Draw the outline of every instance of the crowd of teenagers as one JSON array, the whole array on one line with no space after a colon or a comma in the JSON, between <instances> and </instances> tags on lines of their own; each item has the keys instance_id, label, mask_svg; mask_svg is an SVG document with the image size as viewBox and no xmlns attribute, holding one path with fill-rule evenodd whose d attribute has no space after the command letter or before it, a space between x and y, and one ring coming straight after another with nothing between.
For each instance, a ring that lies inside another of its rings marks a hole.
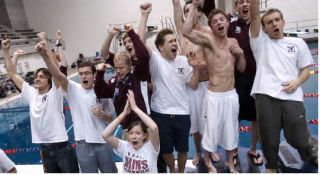
<instances>
[{"instance_id":1,"label":"crowd of teenagers","mask_svg":"<svg viewBox=\"0 0 320 175\"><path fill-rule=\"evenodd\" d=\"M153 5L148 2L140 4L141 17L138 32L134 32L132 24L124 24L125 34L123 40L125 51L114 53L109 51L113 39L121 30L121 26L112 26L101 48L100 55L105 62L96 65L85 61L77 66L80 83L67 79L67 64L62 42L62 36L59 30L56 36L57 40L56 49L53 51L44 32L38 34L40 41L34 48L42 57L47 67L35 70L33 87L26 82L16 73L17 59L25 54L20 49L10 56L10 39L6 38L1 42L7 73L29 104L31 125L32 143L40 144L44 171L50 173L114 173L118 172L113 156L113 152L123 159L123 173L161 173L166 171L184 173L189 149L188 139L190 132L193 136L196 152L191 163L197 165L204 154L204 162L210 173L217 173L214 162L220 162L220 155L215 153L219 144L226 152L226 165L232 173L237 173L235 167L238 163L239 120L250 120L251 144L247 155L255 166L266 165L266 172L276 172L278 167L278 155L281 129L289 144L298 150L302 160L317 165L318 161L317 150L313 149L312 140L308 131L303 103L303 93L300 85L309 78L309 66L314 62L307 45L301 38L283 37L284 19L280 10L272 8L260 17L259 0L235 0L235 10L238 16L232 16L219 9L213 9L208 16L208 26L201 25L200 18L203 12L203 1L195 0L188 2L182 7L179 0L172 0L174 12L174 19L178 40L172 29L163 29L159 31L154 42L157 50L151 50L146 43L146 24ZM75 150L68 142L63 109L63 100L65 96L70 107L74 129ZM104 76L108 64L115 68L116 76L105 82ZM123 138L114 137L113 133L119 125L123 126ZM6 162L12 168L1 168L7 164L1 163L0 170L16 171L8 160L1 158L1 162ZM256 145L259 140L264 158L257 152ZM115 119L111 116L114 112L118 115ZM177 170L175 166L175 159L177 159ZM177 158L173 154L177 151ZM180 53L178 45L182 48Z\"/></svg>"}]
</instances>

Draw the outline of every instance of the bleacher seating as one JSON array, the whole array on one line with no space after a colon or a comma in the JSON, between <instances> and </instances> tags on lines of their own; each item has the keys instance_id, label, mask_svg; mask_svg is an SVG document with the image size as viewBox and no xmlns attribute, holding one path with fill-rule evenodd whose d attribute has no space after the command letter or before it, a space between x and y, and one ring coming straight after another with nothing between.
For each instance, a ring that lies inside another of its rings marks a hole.
<instances>
[{"instance_id":1,"label":"bleacher seating","mask_svg":"<svg viewBox=\"0 0 320 175\"><path fill-rule=\"evenodd\" d=\"M6 34L11 40L11 43L13 47L21 45L35 44L38 41L33 39L36 38L37 38L37 32L36 32L32 29L23 29L13 30L4 26L0 26L0 35Z\"/></svg>"}]
</instances>

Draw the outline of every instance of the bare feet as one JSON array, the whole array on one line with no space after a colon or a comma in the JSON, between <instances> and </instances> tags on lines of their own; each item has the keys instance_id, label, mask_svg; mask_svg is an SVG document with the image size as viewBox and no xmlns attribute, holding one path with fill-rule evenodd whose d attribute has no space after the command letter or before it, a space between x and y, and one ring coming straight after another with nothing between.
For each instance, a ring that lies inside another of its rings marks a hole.
<instances>
[{"instance_id":1,"label":"bare feet","mask_svg":"<svg viewBox=\"0 0 320 175\"><path fill-rule=\"evenodd\" d=\"M192 164L196 166L199 162L201 156L200 153L196 153L194 157L193 156Z\"/></svg>"},{"instance_id":2,"label":"bare feet","mask_svg":"<svg viewBox=\"0 0 320 175\"><path fill-rule=\"evenodd\" d=\"M208 173L217 173L217 171L214 167L212 168L208 168Z\"/></svg>"},{"instance_id":3,"label":"bare feet","mask_svg":"<svg viewBox=\"0 0 320 175\"><path fill-rule=\"evenodd\" d=\"M231 170L230 168L230 173L240 173L235 169Z\"/></svg>"},{"instance_id":4,"label":"bare feet","mask_svg":"<svg viewBox=\"0 0 320 175\"><path fill-rule=\"evenodd\" d=\"M266 169L266 173L277 173L277 169Z\"/></svg>"},{"instance_id":5,"label":"bare feet","mask_svg":"<svg viewBox=\"0 0 320 175\"><path fill-rule=\"evenodd\" d=\"M239 173L235 168L234 166L229 166L228 162L226 162L225 165L226 166L229 168L230 173Z\"/></svg>"},{"instance_id":6,"label":"bare feet","mask_svg":"<svg viewBox=\"0 0 320 175\"><path fill-rule=\"evenodd\" d=\"M205 163L208 169L208 173L217 173L217 171L215 167L213 166L211 162L209 163Z\"/></svg>"},{"instance_id":7,"label":"bare feet","mask_svg":"<svg viewBox=\"0 0 320 175\"><path fill-rule=\"evenodd\" d=\"M210 153L211 158L214 163L216 163L220 161L220 158L219 154L218 154L214 152Z\"/></svg>"}]
</instances>

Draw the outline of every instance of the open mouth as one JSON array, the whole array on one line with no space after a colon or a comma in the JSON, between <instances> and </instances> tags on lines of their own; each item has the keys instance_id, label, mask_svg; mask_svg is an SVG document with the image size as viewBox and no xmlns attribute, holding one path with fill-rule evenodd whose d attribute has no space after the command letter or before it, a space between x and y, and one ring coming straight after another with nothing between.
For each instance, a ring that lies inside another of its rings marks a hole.
<instances>
[{"instance_id":1,"label":"open mouth","mask_svg":"<svg viewBox=\"0 0 320 175\"><path fill-rule=\"evenodd\" d=\"M171 49L171 52L174 54L178 53L177 52L177 50L178 49L175 48Z\"/></svg>"},{"instance_id":2,"label":"open mouth","mask_svg":"<svg viewBox=\"0 0 320 175\"><path fill-rule=\"evenodd\" d=\"M243 14L248 14L249 10L250 9L244 8L246 9L243 9L242 13L243 11Z\"/></svg>"},{"instance_id":3,"label":"open mouth","mask_svg":"<svg viewBox=\"0 0 320 175\"><path fill-rule=\"evenodd\" d=\"M219 31L223 31L224 29L224 27L223 26L219 26L218 29Z\"/></svg>"},{"instance_id":4,"label":"open mouth","mask_svg":"<svg viewBox=\"0 0 320 175\"><path fill-rule=\"evenodd\" d=\"M137 141L133 141L132 144L133 146L137 146L138 144L138 142Z\"/></svg>"},{"instance_id":5,"label":"open mouth","mask_svg":"<svg viewBox=\"0 0 320 175\"><path fill-rule=\"evenodd\" d=\"M279 33L280 30L278 29L274 29L274 33Z\"/></svg>"},{"instance_id":6,"label":"open mouth","mask_svg":"<svg viewBox=\"0 0 320 175\"><path fill-rule=\"evenodd\" d=\"M89 81L85 80L84 79L83 84L88 84L88 82Z\"/></svg>"},{"instance_id":7,"label":"open mouth","mask_svg":"<svg viewBox=\"0 0 320 175\"><path fill-rule=\"evenodd\" d=\"M133 49L132 48L128 48L128 52L131 52Z\"/></svg>"}]
</instances>

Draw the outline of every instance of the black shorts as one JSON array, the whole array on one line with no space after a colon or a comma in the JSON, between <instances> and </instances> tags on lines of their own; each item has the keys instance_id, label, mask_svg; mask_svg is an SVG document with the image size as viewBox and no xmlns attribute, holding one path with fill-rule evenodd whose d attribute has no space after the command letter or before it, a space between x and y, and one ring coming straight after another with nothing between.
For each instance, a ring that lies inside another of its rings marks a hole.
<instances>
[{"instance_id":1,"label":"black shorts","mask_svg":"<svg viewBox=\"0 0 320 175\"><path fill-rule=\"evenodd\" d=\"M239 114L238 119L239 117L239 121L244 120L251 121L256 120L256 114L255 101L253 97L251 96L250 95L254 80L254 77L243 76L242 74L238 73L236 73L235 76L235 84L236 90L238 94L239 98L239 106L240 104Z\"/></svg>"},{"instance_id":2,"label":"black shorts","mask_svg":"<svg viewBox=\"0 0 320 175\"><path fill-rule=\"evenodd\" d=\"M177 152L188 152L188 141L189 133L191 125L190 119L190 115L177 115L163 114L152 111L151 110L151 115L153 119L158 126L159 130L160 142L160 153L162 154L166 154L173 153L173 149L174 147Z\"/></svg>"}]
</instances>

